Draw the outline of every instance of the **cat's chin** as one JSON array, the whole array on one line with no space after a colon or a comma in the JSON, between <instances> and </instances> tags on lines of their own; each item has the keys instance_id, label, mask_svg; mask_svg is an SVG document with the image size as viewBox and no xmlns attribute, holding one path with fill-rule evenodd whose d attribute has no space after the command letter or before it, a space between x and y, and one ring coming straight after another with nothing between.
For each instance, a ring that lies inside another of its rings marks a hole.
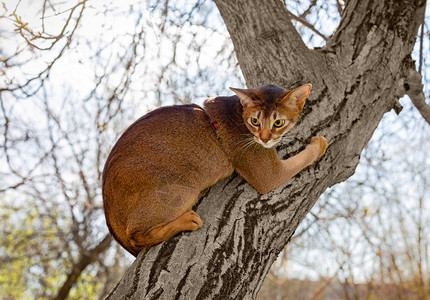
<instances>
[{"instance_id":1,"label":"cat's chin","mask_svg":"<svg viewBox=\"0 0 430 300\"><path fill-rule=\"evenodd\" d=\"M255 137L254 136L254 140L259 144L265 148L269 149L276 145L279 141L281 139L271 140L269 142L265 143L263 142L259 139Z\"/></svg>"},{"instance_id":2,"label":"cat's chin","mask_svg":"<svg viewBox=\"0 0 430 300\"><path fill-rule=\"evenodd\" d=\"M268 149L269 149L276 145L278 143L274 141L271 141L267 143L261 143L263 142L259 143L259 144Z\"/></svg>"}]
</instances>

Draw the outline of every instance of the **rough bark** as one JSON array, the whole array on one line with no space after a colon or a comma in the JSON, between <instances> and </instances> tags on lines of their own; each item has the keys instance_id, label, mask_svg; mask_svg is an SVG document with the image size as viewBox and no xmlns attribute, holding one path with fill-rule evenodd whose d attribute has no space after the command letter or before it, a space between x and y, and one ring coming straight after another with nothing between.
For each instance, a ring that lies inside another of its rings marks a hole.
<instances>
[{"instance_id":1,"label":"rough bark","mask_svg":"<svg viewBox=\"0 0 430 300\"><path fill-rule=\"evenodd\" d=\"M404 83L412 63L410 57L426 1L364 0L351 0L347 2L338 29L322 49L309 50L305 45L291 23L283 1L277 0L215 0L216 4L232 38L239 63L249 87L265 84L276 84L287 88L309 82L314 86L300 122L284 139L279 152L284 158L300 150L316 135L324 135L330 143L326 155L316 164L306 169L286 184L266 195L260 195L238 176L233 176L216 184L203 195L196 208L204 223L203 227L192 233L183 233L139 256L107 298L122 299L254 299L271 265L317 199L328 187L345 180L354 173L361 152L366 145L385 112L393 108L404 93Z\"/></svg>"}]
</instances>

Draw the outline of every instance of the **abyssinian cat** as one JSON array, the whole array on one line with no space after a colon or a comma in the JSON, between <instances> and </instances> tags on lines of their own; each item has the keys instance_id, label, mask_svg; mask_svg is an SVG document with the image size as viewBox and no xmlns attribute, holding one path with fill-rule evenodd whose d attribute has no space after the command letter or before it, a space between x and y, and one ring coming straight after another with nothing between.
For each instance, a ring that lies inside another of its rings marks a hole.
<instances>
[{"instance_id":1,"label":"abyssinian cat","mask_svg":"<svg viewBox=\"0 0 430 300\"><path fill-rule=\"evenodd\" d=\"M199 216L191 209L197 200L200 192L235 171L260 193L267 193L286 182L304 168L314 162L325 153L327 143L324 137L313 137L311 143L301 152L286 160L281 160L278 156L274 145L280 141L281 137L295 125L311 88L310 83L290 91L271 85L267 85L252 89L232 89L237 95L229 97L218 97L205 100L203 108L195 104L163 107L153 110L136 121L124 132L115 145L107 159L103 173L103 196L106 221L110 231L117 241L127 250L135 256L143 249L157 244L182 231L199 229L203 223Z\"/></svg>"}]
</instances>

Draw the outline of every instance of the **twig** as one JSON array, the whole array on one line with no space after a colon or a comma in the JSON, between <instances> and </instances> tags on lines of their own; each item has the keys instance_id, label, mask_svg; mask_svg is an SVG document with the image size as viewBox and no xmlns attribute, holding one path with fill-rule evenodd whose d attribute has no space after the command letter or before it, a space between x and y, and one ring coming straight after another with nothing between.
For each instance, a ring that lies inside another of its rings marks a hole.
<instances>
[{"instance_id":1,"label":"twig","mask_svg":"<svg viewBox=\"0 0 430 300\"><path fill-rule=\"evenodd\" d=\"M300 16L300 18L305 18L310 12L312 8L316 5L317 1L318 0L312 0L309 6Z\"/></svg>"},{"instance_id":2,"label":"twig","mask_svg":"<svg viewBox=\"0 0 430 300\"><path fill-rule=\"evenodd\" d=\"M305 26L312 30L314 32L326 41L328 40L326 36L316 29L315 27L305 20L295 15L288 10L287 10L292 19L293 19L301 23Z\"/></svg>"},{"instance_id":3,"label":"twig","mask_svg":"<svg viewBox=\"0 0 430 300\"><path fill-rule=\"evenodd\" d=\"M423 16L424 19L422 25L421 24L420 41L419 58L419 69L418 71L421 75L422 73L423 55L423 44L424 32L425 20L425 16Z\"/></svg>"}]
</instances>

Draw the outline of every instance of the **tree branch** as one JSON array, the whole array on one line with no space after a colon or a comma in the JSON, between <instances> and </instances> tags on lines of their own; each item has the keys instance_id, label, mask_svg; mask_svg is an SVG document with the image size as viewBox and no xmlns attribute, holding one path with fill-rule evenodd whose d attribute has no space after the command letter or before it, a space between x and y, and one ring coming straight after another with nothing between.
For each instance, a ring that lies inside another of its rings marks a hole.
<instances>
[{"instance_id":1,"label":"tree branch","mask_svg":"<svg viewBox=\"0 0 430 300\"><path fill-rule=\"evenodd\" d=\"M234 1L224 0L214 0L231 36L238 61L248 86L253 87L265 84L276 84L282 86L287 86L294 82L301 82L306 77L315 78L310 74L303 74L304 65L313 63L312 52L304 43L290 19L290 15L283 1L267 1L263 3L258 0L238 0ZM258 77L253 75L257 73L262 75Z\"/></svg>"},{"instance_id":2,"label":"tree branch","mask_svg":"<svg viewBox=\"0 0 430 300\"><path fill-rule=\"evenodd\" d=\"M300 18L304 18L309 14L311 13L311 9L316 6L317 2L317 0L312 0L307 9L301 14L300 13Z\"/></svg>"},{"instance_id":3,"label":"tree branch","mask_svg":"<svg viewBox=\"0 0 430 300\"><path fill-rule=\"evenodd\" d=\"M112 236L108 233L101 242L97 246L90 250L85 252L82 252L79 258L73 265L67 279L54 299L58 300L62 299L66 299L72 286L74 285L82 272L87 266L97 260L98 260L98 255L104 251L108 248L112 240Z\"/></svg>"},{"instance_id":4,"label":"tree branch","mask_svg":"<svg viewBox=\"0 0 430 300\"><path fill-rule=\"evenodd\" d=\"M295 15L288 10L287 10L291 18L299 22L305 26L310 29L326 41L327 41L327 37L319 31L312 25L304 19L302 18L304 17L299 17Z\"/></svg>"},{"instance_id":5,"label":"tree branch","mask_svg":"<svg viewBox=\"0 0 430 300\"><path fill-rule=\"evenodd\" d=\"M408 95L414 105L429 125L430 125L430 105L426 103L424 94L421 74L414 69L410 69L409 74L405 81L404 85L406 94Z\"/></svg>"}]
</instances>

